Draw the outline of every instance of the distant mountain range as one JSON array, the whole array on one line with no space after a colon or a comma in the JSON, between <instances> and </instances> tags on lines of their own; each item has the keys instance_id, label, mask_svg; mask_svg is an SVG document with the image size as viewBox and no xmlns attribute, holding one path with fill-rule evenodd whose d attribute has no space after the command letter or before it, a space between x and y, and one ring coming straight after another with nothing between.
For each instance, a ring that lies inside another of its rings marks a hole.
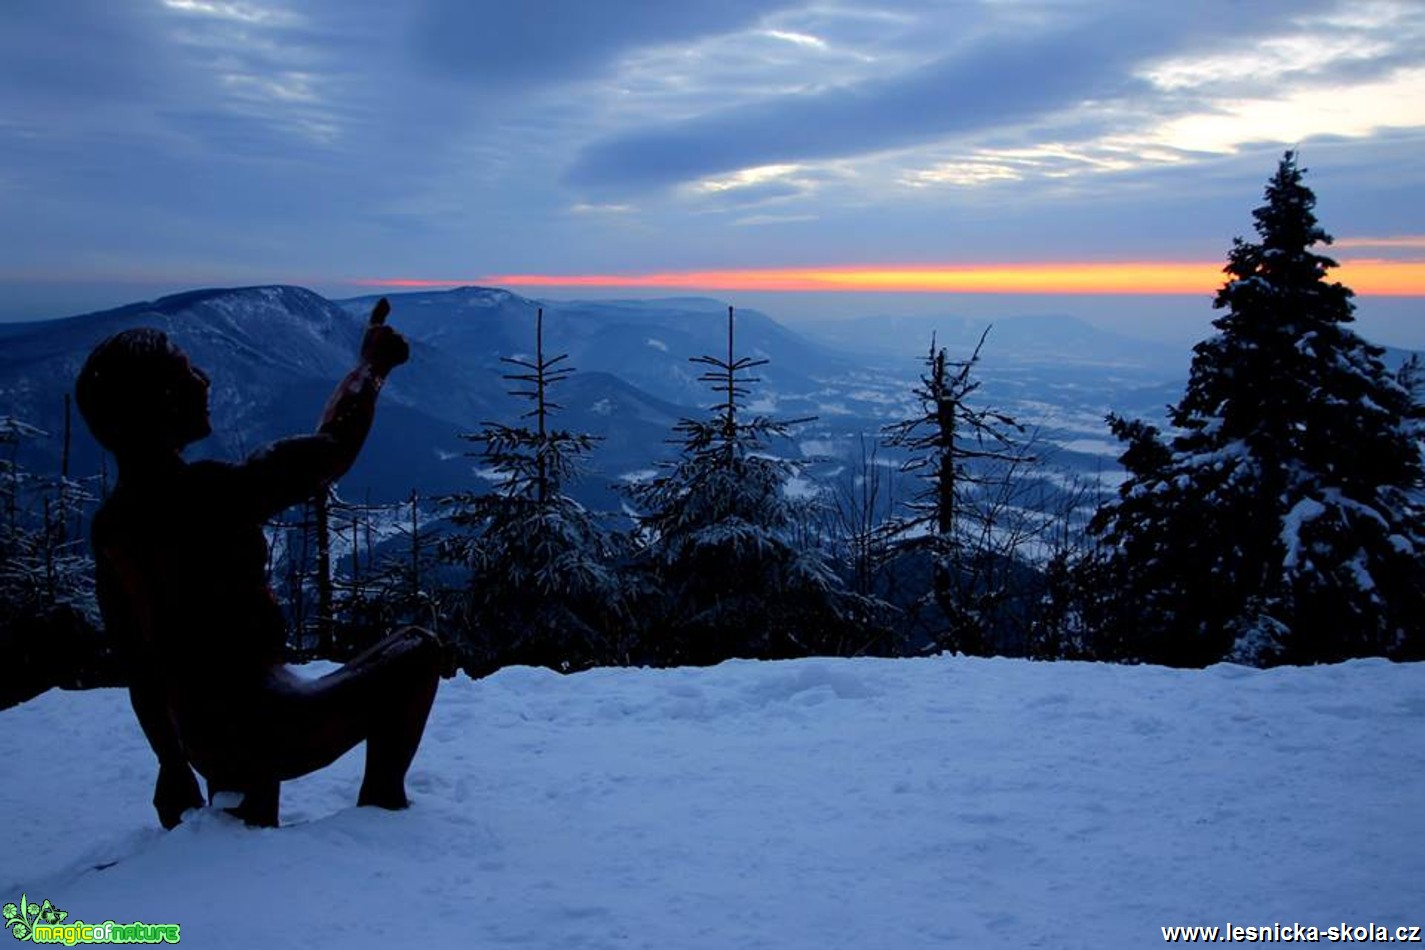
<instances>
[{"instance_id":1,"label":"distant mountain range","mask_svg":"<svg viewBox=\"0 0 1425 950\"><path fill-rule=\"evenodd\" d=\"M164 331L212 376L211 403L216 434L193 449L193 456L238 457L276 437L311 430L333 385L353 364L362 328L345 310L307 290L291 287L258 288L196 291L82 316L10 327L0 357L0 403L6 412L46 429L53 436L37 447L41 464L55 465L60 449L58 436L63 430L63 401L91 347L111 334L132 327L151 326ZM478 391L450 385L438 389L415 373L393 387L373 439L373 451L362 457L366 480L384 482L386 461L397 449L420 470L442 442L454 449L450 425L436 409L458 405L472 414L487 410ZM75 413L71 473L86 474L99 470L100 451ZM436 379L450 370L439 354L421 353L418 358L437 364ZM419 441L427 446L421 454L409 455L407 449ZM439 404L428 398L440 393Z\"/></svg>"},{"instance_id":2,"label":"distant mountain range","mask_svg":"<svg viewBox=\"0 0 1425 950\"><path fill-rule=\"evenodd\" d=\"M727 305L709 299L683 298L649 301L583 301L541 303L502 290L469 287L448 291L389 296L399 315L400 329L410 338L494 370L500 367L499 357L533 352L535 309L544 308L546 350L569 354L571 364L581 371L610 373L660 398L688 406L708 401L708 387L697 380L700 370L687 362L690 356L726 353ZM783 392L815 388L814 377L845 371L857 362L850 356L809 340L755 310L738 310L735 317L737 354L769 359L769 365L758 373L771 387ZM340 301L340 305L354 315L364 315L378 297L372 296Z\"/></svg>"},{"instance_id":3,"label":"distant mountain range","mask_svg":"<svg viewBox=\"0 0 1425 950\"><path fill-rule=\"evenodd\" d=\"M536 309L544 307L546 353L567 353L576 373L556 391L560 426L604 438L575 493L589 504L617 506L612 486L677 451L668 441L679 417L703 415L716 399L690 357L726 354L727 305L704 298L540 303L501 289L466 287L448 291L393 294L391 323L412 341L412 361L392 375L367 449L340 488L348 497L384 500L462 489L478 483L474 445L460 437L488 421L514 422L528 405L510 396L501 358L533 353ZM154 326L168 333L211 377L215 435L193 449L193 456L237 457L275 438L311 430L331 389L353 363L373 296L332 302L302 287L270 286L200 290L65 319L0 326L0 412L39 426L52 435L26 447L25 462L35 471L57 471L63 425L63 400L90 349L105 336L129 327ZM956 317L879 317L825 324L814 341L754 310L736 313L736 355L767 359L751 396L751 408L783 418L818 417L801 428L787 454L826 459L824 471L836 473L859 452L859 437L915 410L912 389L933 332L954 358L966 358L987 324ZM983 396L1012 411L1065 449L1062 457L1087 470L1117 453L1101 422L1106 409L1153 416L1180 394L1190 354L1178 348L1131 340L1064 316L997 320L982 353ZM98 472L101 455L77 416L73 421L72 474Z\"/></svg>"},{"instance_id":4,"label":"distant mountain range","mask_svg":"<svg viewBox=\"0 0 1425 950\"><path fill-rule=\"evenodd\" d=\"M273 286L195 291L75 317L7 326L0 330L0 411L39 426L53 435L28 449L31 468L57 468L64 398L92 346L121 329L147 325L163 330L211 375L214 436L192 450L193 457L235 457L277 437L311 430L332 387L353 364L372 297L333 302L300 287ZM464 456L477 447L459 437L488 420L512 422L529 407L509 394L502 357L533 353L536 302L502 290L470 287L446 292L392 295L392 323L412 341L412 361L392 375L368 447L344 484L383 498L402 497L413 488L428 492L467 488L479 463ZM553 394L563 406L560 425L602 437L592 481L604 489L622 473L643 469L673 451L666 441L679 417L700 414L714 399L688 357L726 350L726 308L713 301L679 299L666 306L638 303L579 303L545 306L546 352L570 354L569 364L579 371ZM816 389L815 376L845 371L855 361L812 343L753 310L737 314L737 351L771 360L762 377L766 391ZM100 452L75 414L71 472L97 472Z\"/></svg>"}]
</instances>

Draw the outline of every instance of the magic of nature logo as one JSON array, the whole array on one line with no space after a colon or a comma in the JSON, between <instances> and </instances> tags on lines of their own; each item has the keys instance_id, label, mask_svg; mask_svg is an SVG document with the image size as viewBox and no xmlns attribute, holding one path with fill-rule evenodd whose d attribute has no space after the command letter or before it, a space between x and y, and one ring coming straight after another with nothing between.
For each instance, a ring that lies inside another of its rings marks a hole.
<instances>
[{"instance_id":1,"label":"magic of nature logo","mask_svg":"<svg viewBox=\"0 0 1425 950\"><path fill-rule=\"evenodd\" d=\"M180 927L176 924L152 924L136 921L127 924L108 920L101 923L89 924L80 919L67 924L69 914L46 899L38 904L29 902L26 895L22 895L18 903L8 902L3 905L4 927L18 940L44 944L61 944L67 946L78 944L177 944L180 940Z\"/></svg>"}]
</instances>

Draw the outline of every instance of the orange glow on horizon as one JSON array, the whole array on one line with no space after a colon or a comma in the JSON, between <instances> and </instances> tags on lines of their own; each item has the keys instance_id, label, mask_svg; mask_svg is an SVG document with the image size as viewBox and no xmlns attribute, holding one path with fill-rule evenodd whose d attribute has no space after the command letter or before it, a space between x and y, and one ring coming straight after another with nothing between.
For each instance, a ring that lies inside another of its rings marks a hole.
<instances>
[{"instance_id":1,"label":"orange glow on horizon","mask_svg":"<svg viewBox=\"0 0 1425 950\"><path fill-rule=\"evenodd\" d=\"M1166 261L957 265L925 265L678 271L641 274L492 274L469 280L376 279L356 281L359 285L409 289L450 287L473 283L512 287L606 288L745 291L908 292L1074 295L1078 294L1189 295L1214 293L1225 281L1221 263ZM1425 296L1425 261L1359 259L1345 261L1329 275L1362 295Z\"/></svg>"}]
</instances>

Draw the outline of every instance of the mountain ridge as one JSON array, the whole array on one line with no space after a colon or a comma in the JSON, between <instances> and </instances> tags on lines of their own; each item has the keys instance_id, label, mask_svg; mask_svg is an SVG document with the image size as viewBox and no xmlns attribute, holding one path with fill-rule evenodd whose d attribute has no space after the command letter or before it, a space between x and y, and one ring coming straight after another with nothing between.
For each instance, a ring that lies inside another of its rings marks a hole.
<instances>
[{"instance_id":1,"label":"mountain ridge","mask_svg":"<svg viewBox=\"0 0 1425 950\"><path fill-rule=\"evenodd\" d=\"M672 428L681 417L701 418L715 399L693 357L726 354L726 305L711 298L542 301L499 288L467 287L386 295L394 305L391 323L411 340L412 361L392 375L367 450L345 481L389 500L468 487L472 480L471 442L462 438L490 420L514 424L528 407L510 391L508 358L533 354L535 313L543 306L545 354L565 353L575 374L554 393L561 427L602 437L588 477L573 489L584 500L606 500L617 481L673 455ZM329 391L354 363L373 294L333 301L305 288L285 284L199 289L5 330L0 351L0 402L5 412L55 434L64 430L63 400L90 349L105 336L127 327L149 325L165 330L211 377L215 436L194 447L192 457L237 457L274 438L311 431ZM738 310L736 355L771 360L755 369L749 409L783 418L818 417L798 433L792 452L805 442L853 464L859 433L874 433L913 409L912 389L934 327L954 358L966 357L988 322L962 318L864 318L855 351L836 350L835 323L823 334L799 334L757 310ZM983 397L1032 421L1048 418L1052 437L1067 445L1109 446L1102 422L1106 410L1151 415L1180 394L1191 350L1168 346L1145 351L1139 343L1076 320L1042 316L996 320L982 355ZM71 471L97 472L101 454L82 425L75 423ZM26 447L34 471L57 471L60 448L57 436ZM1384 358L1393 366L1409 353L1391 349Z\"/></svg>"}]
</instances>

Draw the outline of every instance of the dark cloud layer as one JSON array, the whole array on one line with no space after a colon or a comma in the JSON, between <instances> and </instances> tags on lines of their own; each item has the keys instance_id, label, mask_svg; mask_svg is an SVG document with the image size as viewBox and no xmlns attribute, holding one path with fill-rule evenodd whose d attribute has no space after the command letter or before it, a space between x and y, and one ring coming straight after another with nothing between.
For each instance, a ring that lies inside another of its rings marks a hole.
<instances>
[{"instance_id":1,"label":"dark cloud layer","mask_svg":"<svg viewBox=\"0 0 1425 950\"><path fill-rule=\"evenodd\" d=\"M552 0L430 0L416 17L413 32L417 56L433 69L471 84L502 89L538 85L597 74L611 59L628 50L655 44L692 41L702 36L738 30L786 4L761 0Z\"/></svg>"},{"instance_id":2,"label":"dark cloud layer","mask_svg":"<svg viewBox=\"0 0 1425 950\"><path fill-rule=\"evenodd\" d=\"M7 119L53 106L86 104L120 97L139 98L160 94L169 75L162 40L152 27L159 18L153 9L98 0L75 0L71 2L6 4L0 19L0 101Z\"/></svg>"},{"instance_id":3,"label":"dark cloud layer","mask_svg":"<svg viewBox=\"0 0 1425 950\"><path fill-rule=\"evenodd\" d=\"M1094 4L1082 18L1066 22L1062 16L1034 33L1020 28L985 31L956 52L902 74L805 94L782 96L706 112L690 119L630 130L595 141L578 153L565 178L572 186L606 196L683 182L710 175L764 165L862 155L1039 119L1084 102L1147 94L1146 84L1133 76L1133 68L1149 57L1188 47L1219 32L1223 22L1232 22L1234 42L1261 28L1280 28L1283 4L1216 1L1173 10L1121 2ZM1292 4L1293 15L1303 15L1323 3L1303 2Z\"/></svg>"}]
</instances>

